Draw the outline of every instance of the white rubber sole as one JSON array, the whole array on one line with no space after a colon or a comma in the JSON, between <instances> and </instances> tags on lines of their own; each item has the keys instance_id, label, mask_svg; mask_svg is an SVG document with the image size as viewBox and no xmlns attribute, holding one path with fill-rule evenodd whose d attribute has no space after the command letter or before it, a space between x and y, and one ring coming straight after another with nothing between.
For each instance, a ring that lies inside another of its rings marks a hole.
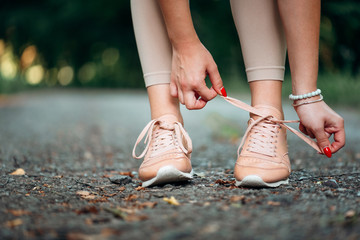
<instances>
[{"instance_id":1,"label":"white rubber sole","mask_svg":"<svg viewBox=\"0 0 360 240\"><path fill-rule=\"evenodd\" d=\"M142 183L142 187L149 187L149 186L162 184L176 182L191 180L193 177L193 170L189 173L185 173L180 171L173 166L166 166L161 168L160 168L157 173L156 177L153 178L149 180Z\"/></svg>"},{"instance_id":2,"label":"white rubber sole","mask_svg":"<svg viewBox=\"0 0 360 240\"><path fill-rule=\"evenodd\" d=\"M256 175L248 175L250 176L246 176L242 181L236 181L235 185L237 186L244 187L252 187L256 188L267 187L277 187L283 184L287 184L289 183L289 179L287 179L272 183L268 183L264 182L262 178Z\"/></svg>"}]
</instances>

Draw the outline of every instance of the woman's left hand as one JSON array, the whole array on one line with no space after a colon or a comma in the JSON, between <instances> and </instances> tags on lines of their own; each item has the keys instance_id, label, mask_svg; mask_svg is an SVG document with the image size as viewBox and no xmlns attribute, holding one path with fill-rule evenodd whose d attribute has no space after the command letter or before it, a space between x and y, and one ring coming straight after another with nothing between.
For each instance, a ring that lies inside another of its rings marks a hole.
<instances>
[{"instance_id":1,"label":"woman's left hand","mask_svg":"<svg viewBox=\"0 0 360 240\"><path fill-rule=\"evenodd\" d=\"M335 153L345 145L345 137L344 122L343 118L334 111L323 101L315 103L302 105L295 107L295 109L300 119L300 123L299 127L300 131L312 138L316 138L318 145L323 152L325 154L329 157L331 157L331 153ZM331 144L329 140L331 135L334 135L333 140L334 140Z\"/></svg>"}]
</instances>

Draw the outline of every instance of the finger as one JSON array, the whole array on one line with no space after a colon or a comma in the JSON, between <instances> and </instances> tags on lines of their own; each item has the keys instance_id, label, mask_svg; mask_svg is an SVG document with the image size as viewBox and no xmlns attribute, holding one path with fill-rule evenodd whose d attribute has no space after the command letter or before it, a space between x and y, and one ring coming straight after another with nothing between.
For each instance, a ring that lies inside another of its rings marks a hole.
<instances>
[{"instance_id":1,"label":"finger","mask_svg":"<svg viewBox=\"0 0 360 240\"><path fill-rule=\"evenodd\" d=\"M334 141L331 145L331 152L334 153L338 151L340 149L345 145L345 132L344 128L341 128L339 131L334 133Z\"/></svg>"},{"instance_id":2,"label":"finger","mask_svg":"<svg viewBox=\"0 0 360 240\"><path fill-rule=\"evenodd\" d=\"M330 147L331 145L329 140L323 128L313 131L316 138L318 145L322 151L326 156L330 158L332 154L331 155L331 151Z\"/></svg>"},{"instance_id":3,"label":"finger","mask_svg":"<svg viewBox=\"0 0 360 240\"><path fill-rule=\"evenodd\" d=\"M181 90L180 91L178 87L178 93L177 91L178 95L178 98L180 103L184 105L185 103L183 93Z\"/></svg>"},{"instance_id":4,"label":"finger","mask_svg":"<svg viewBox=\"0 0 360 240\"><path fill-rule=\"evenodd\" d=\"M308 129L306 129L306 130L308 134L307 134L310 138L315 139L316 138L312 131Z\"/></svg>"},{"instance_id":5,"label":"finger","mask_svg":"<svg viewBox=\"0 0 360 240\"><path fill-rule=\"evenodd\" d=\"M177 93L178 98L180 103L184 105L185 103L184 99L183 90L181 87L181 86L178 81L174 81L175 85L176 85Z\"/></svg>"},{"instance_id":6,"label":"finger","mask_svg":"<svg viewBox=\"0 0 360 240\"><path fill-rule=\"evenodd\" d=\"M195 93L195 98L198 99L200 98L200 95L197 93Z\"/></svg>"},{"instance_id":7,"label":"finger","mask_svg":"<svg viewBox=\"0 0 360 240\"><path fill-rule=\"evenodd\" d=\"M184 94L184 99L186 108L190 110L194 110L203 108L206 104L207 103L204 99L198 98L197 98L193 92L190 91Z\"/></svg>"},{"instance_id":8,"label":"finger","mask_svg":"<svg viewBox=\"0 0 360 240\"><path fill-rule=\"evenodd\" d=\"M223 85L223 81L222 80L216 64L214 63L207 67L207 71L209 78L216 93L220 95L227 96L226 91Z\"/></svg>"},{"instance_id":9,"label":"finger","mask_svg":"<svg viewBox=\"0 0 360 240\"><path fill-rule=\"evenodd\" d=\"M195 89L194 89L199 96L204 100L206 101L210 101L211 100L217 96L217 92L211 87L210 89L204 84Z\"/></svg>"},{"instance_id":10,"label":"finger","mask_svg":"<svg viewBox=\"0 0 360 240\"><path fill-rule=\"evenodd\" d=\"M302 123L300 123L299 126L299 130L306 135L308 135L308 134L306 129Z\"/></svg>"},{"instance_id":11,"label":"finger","mask_svg":"<svg viewBox=\"0 0 360 240\"><path fill-rule=\"evenodd\" d=\"M178 98L178 92L176 84L175 85L174 81L171 81L170 84L170 95L175 98Z\"/></svg>"}]
</instances>

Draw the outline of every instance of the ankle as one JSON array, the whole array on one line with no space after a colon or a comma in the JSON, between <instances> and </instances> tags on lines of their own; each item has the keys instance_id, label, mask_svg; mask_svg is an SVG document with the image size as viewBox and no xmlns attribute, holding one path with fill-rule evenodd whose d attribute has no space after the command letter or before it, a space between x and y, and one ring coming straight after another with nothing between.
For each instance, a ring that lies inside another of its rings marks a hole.
<instances>
[{"instance_id":1,"label":"ankle","mask_svg":"<svg viewBox=\"0 0 360 240\"><path fill-rule=\"evenodd\" d=\"M284 118L284 114L282 106L269 104L256 104L258 105L253 105L253 107L260 109L264 111L264 114L268 114L275 115L274 117L278 118L281 120L285 119ZM261 117L253 113L249 113L251 119L252 118L255 120Z\"/></svg>"},{"instance_id":2,"label":"ankle","mask_svg":"<svg viewBox=\"0 0 360 240\"><path fill-rule=\"evenodd\" d=\"M152 120L157 119L165 115L169 114L174 115L177 119L177 121L181 123L183 126L184 124L183 119L181 114L180 112L168 111L163 111L159 112L152 112L151 114L151 118Z\"/></svg>"}]
</instances>

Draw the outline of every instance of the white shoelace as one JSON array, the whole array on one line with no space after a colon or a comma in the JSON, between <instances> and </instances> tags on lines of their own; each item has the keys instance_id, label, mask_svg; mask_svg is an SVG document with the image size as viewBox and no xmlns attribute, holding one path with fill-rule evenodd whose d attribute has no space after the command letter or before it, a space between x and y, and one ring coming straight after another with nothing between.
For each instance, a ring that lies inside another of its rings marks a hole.
<instances>
[{"instance_id":1,"label":"white shoelace","mask_svg":"<svg viewBox=\"0 0 360 240\"><path fill-rule=\"evenodd\" d=\"M136 142L132 153L133 157L139 159L144 157L148 151L151 151L151 157L162 153L172 149L179 149L186 154L192 153L192 143L190 138L180 122L174 122L174 124L170 124L163 121L157 120L151 120L145 127L140 134ZM138 157L136 154L136 147L145 136L144 144L145 142L146 146L142 153ZM153 144L150 150L150 142L153 137ZM186 147L184 146L182 136L184 137Z\"/></svg>"},{"instance_id":2,"label":"white shoelace","mask_svg":"<svg viewBox=\"0 0 360 240\"><path fill-rule=\"evenodd\" d=\"M297 120L281 120L277 119L273 116L269 115L264 115L260 110L253 107L241 101L234 98L228 97L222 97L227 101L233 105L244 110L252 113L256 115L260 116L257 120L253 121L248 127L241 141L240 145L238 149L238 156L240 155L240 151L246 139L250 132L255 132L257 136L253 138L251 144L249 144L249 150L257 152L274 157L275 151L272 141L276 141L277 132L280 127L284 127L295 134L309 145L320 153L321 151L316 142L308 138L293 128L284 123L297 123L301 121ZM263 141L266 139L273 139L269 141Z\"/></svg>"}]
</instances>

